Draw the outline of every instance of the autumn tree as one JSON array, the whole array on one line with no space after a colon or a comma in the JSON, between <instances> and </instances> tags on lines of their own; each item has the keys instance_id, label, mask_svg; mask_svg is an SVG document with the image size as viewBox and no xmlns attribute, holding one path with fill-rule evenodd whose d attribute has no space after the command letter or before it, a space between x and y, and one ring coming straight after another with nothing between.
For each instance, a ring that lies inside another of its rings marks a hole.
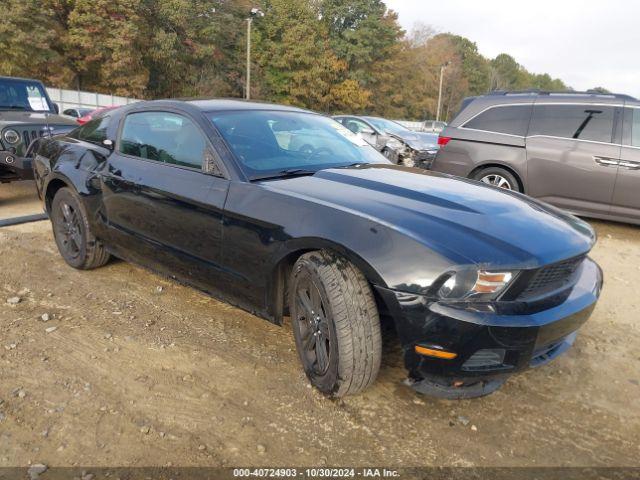
<instances>
[{"instance_id":1,"label":"autumn tree","mask_svg":"<svg viewBox=\"0 0 640 480\"><path fill-rule=\"evenodd\" d=\"M245 87L246 23L251 7L260 6L267 16L254 22L252 98L297 105L330 113L369 113L395 118L422 120L436 116L441 65L446 64L442 96L442 116L450 120L465 96L483 94L493 89L517 90L524 89L563 90L568 86L547 74L532 74L505 53L491 60L481 55L474 41L449 33L436 33L429 25L419 24L407 35L401 30L396 13L388 9L382 0L4 0L3 20L0 24L0 74L39 78L49 85L145 98L208 96L243 97Z\"/></svg>"},{"instance_id":2,"label":"autumn tree","mask_svg":"<svg viewBox=\"0 0 640 480\"><path fill-rule=\"evenodd\" d=\"M318 20L318 16L313 4L291 0L271 0L265 3L265 10L267 17L264 22L256 22L256 63L260 69L263 92L271 100L329 112L338 109L357 109L367 102L369 93L362 91L352 79L345 78L347 63L337 57L331 48L327 29Z\"/></svg>"},{"instance_id":3,"label":"autumn tree","mask_svg":"<svg viewBox=\"0 0 640 480\"><path fill-rule=\"evenodd\" d=\"M76 71L80 78L79 87L91 90L104 90L120 95L145 96L149 75L148 69L144 68L142 52L146 49L144 22L141 16L141 0L76 0L75 5L69 16L69 46L73 49L72 56Z\"/></svg>"},{"instance_id":4,"label":"autumn tree","mask_svg":"<svg viewBox=\"0 0 640 480\"><path fill-rule=\"evenodd\" d=\"M66 60L68 26L67 21L72 2L45 0L3 0L2 19L0 26L0 75L33 77L45 80L56 85L69 85L75 76L72 66Z\"/></svg>"}]
</instances>

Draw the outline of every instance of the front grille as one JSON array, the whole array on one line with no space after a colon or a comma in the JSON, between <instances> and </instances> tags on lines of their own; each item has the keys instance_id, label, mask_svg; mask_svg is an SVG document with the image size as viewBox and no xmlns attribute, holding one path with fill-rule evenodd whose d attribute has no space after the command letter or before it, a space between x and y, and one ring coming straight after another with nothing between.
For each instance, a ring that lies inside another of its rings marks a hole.
<instances>
[{"instance_id":1,"label":"front grille","mask_svg":"<svg viewBox=\"0 0 640 480\"><path fill-rule=\"evenodd\" d=\"M25 148L29 146L31 142L35 140L39 137L45 136L45 130L41 127L29 127L22 130L22 138Z\"/></svg>"},{"instance_id":2,"label":"front grille","mask_svg":"<svg viewBox=\"0 0 640 480\"><path fill-rule=\"evenodd\" d=\"M415 159L418 161L423 161L433 159L434 156L435 158L435 153L433 153L429 151L418 151L416 154Z\"/></svg>"},{"instance_id":3,"label":"front grille","mask_svg":"<svg viewBox=\"0 0 640 480\"><path fill-rule=\"evenodd\" d=\"M428 151L418 151L415 155L414 159L416 166L427 169L430 169L434 159L435 159L435 153Z\"/></svg>"},{"instance_id":4,"label":"front grille","mask_svg":"<svg viewBox=\"0 0 640 480\"><path fill-rule=\"evenodd\" d=\"M11 128L17 131L20 136L20 141L15 145L16 151L16 155L21 156L25 155L29 146L32 142L40 137L48 136L48 128L44 125L22 125L20 126L11 126Z\"/></svg>"},{"instance_id":5,"label":"front grille","mask_svg":"<svg viewBox=\"0 0 640 480\"><path fill-rule=\"evenodd\" d=\"M586 257L580 256L543 267L537 270L530 279L526 287L522 290L518 296L518 300L530 299L558 290L567 285L573 280L575 273Z\"/></svg>"}]
</instances>

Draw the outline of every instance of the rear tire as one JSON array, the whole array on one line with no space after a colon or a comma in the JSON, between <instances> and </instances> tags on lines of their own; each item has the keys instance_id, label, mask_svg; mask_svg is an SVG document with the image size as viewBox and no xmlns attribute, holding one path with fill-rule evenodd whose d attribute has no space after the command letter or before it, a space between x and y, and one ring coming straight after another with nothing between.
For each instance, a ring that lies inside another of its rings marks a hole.
<instances>
[{"instance_id":1,"label":"rear tire","mask_svg":"<svg viewBox=\"0 0 640 480\"><path fill-rule=\"evenodd\" d=\"M381 361L381 340L379 315L372 291L365 277L353 264L333 253L323 250L302 255L294 265L291 277L289 299L292 325L297 348L305 372L312 384L325 394L335 397L339 397L360 392L373 383L377 377Z\"/></svg>"},{"instance_id":2,"label":"rear tire","mask_svg":"<svg viewBox=\"0 0 640 480\"><path fill-rule=\"evenodd\" d=\"M510 190L518 192L522 192L519 182L513 174L504 168L496 167L489 167L480 170L474 174L472 178L483 183L507 190Z\"/></svg>"},{"instance_id":3,"label":"rear tire","mask_svg":"<svg viewBox=\"0 0 640 480\"><path fill-rule=\"evenodd\" d=\"M55 240L61 255L68 264L74 268L87 270L96 268L105 265L111 257L102 244L91 232L86 212L78 195L71 188L63 187L56 192L51 208L51 218Z\"/></svg>"}]
</instances>

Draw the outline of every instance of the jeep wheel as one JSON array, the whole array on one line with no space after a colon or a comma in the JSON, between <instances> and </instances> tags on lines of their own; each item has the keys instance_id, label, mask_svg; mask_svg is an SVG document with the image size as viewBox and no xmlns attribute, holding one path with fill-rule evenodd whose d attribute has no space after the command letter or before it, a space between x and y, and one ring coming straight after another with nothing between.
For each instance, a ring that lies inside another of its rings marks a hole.
<instances>
[{"instance_id":1,"label":"jeep wheel","mask_svg":"<svg viewBox=\"0 0 640 480\"><path fill-rule=\"evenodd\" d=\"M291 279L289 299L292 325L298 353L306 373L312 384L325 394L338 397L362 391L376 380L381 360L381 341L379 315L371 289L363 274L353 265L345 259L326 251L318 251L303 255L294 266Z\"/></svg>"},{"instance_id":2,"label":"jeep wheel","mask_svg":"<svg viewBox=\"0 0 640 480\"><path fill-rule=\"evenodd\" d=\"M507 190L511 190L519 192L521 191L518 181L513 174L505 169L497 167L491 167L480 170L472 178L483 183Z\"/></svg>"},{"instance_id":3,"label":"jeep wheel","mask_svg":"<svg viewBox=\"0 0 640 480\"><path fill-rule=\"evenodd\" d=\"M86 213L77 195L70 188L61 188L54 197L51 208L51 218L55 240L60 253L66 262L71 266L78 269L91 269L99 267L107 263L110 257L99 240L91 233Z\"/></svg>"}]
</instances>

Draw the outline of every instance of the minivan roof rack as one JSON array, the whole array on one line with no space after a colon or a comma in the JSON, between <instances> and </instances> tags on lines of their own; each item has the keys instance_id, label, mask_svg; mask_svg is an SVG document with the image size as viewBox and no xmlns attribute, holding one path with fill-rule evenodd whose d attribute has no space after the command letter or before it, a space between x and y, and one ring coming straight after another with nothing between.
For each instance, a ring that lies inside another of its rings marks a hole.
<instances>
[{"instance_id":1,"label":"minivan roof rack","mask_svg":"<svg viewBox=\"0 0 640 480\"><path fill-rule=\"evenodd\" d=\"M598 96L612 98L622 99L626 100L637 101L637 99L629 95L624 94L604 93L595 90L579 91L547 91L536 89L530 89L526 90L513 91L503 90L490 91L489 95L546 95L550 96L555 95L570 95L593 96Z\"/></svg>"}]
</instances>

